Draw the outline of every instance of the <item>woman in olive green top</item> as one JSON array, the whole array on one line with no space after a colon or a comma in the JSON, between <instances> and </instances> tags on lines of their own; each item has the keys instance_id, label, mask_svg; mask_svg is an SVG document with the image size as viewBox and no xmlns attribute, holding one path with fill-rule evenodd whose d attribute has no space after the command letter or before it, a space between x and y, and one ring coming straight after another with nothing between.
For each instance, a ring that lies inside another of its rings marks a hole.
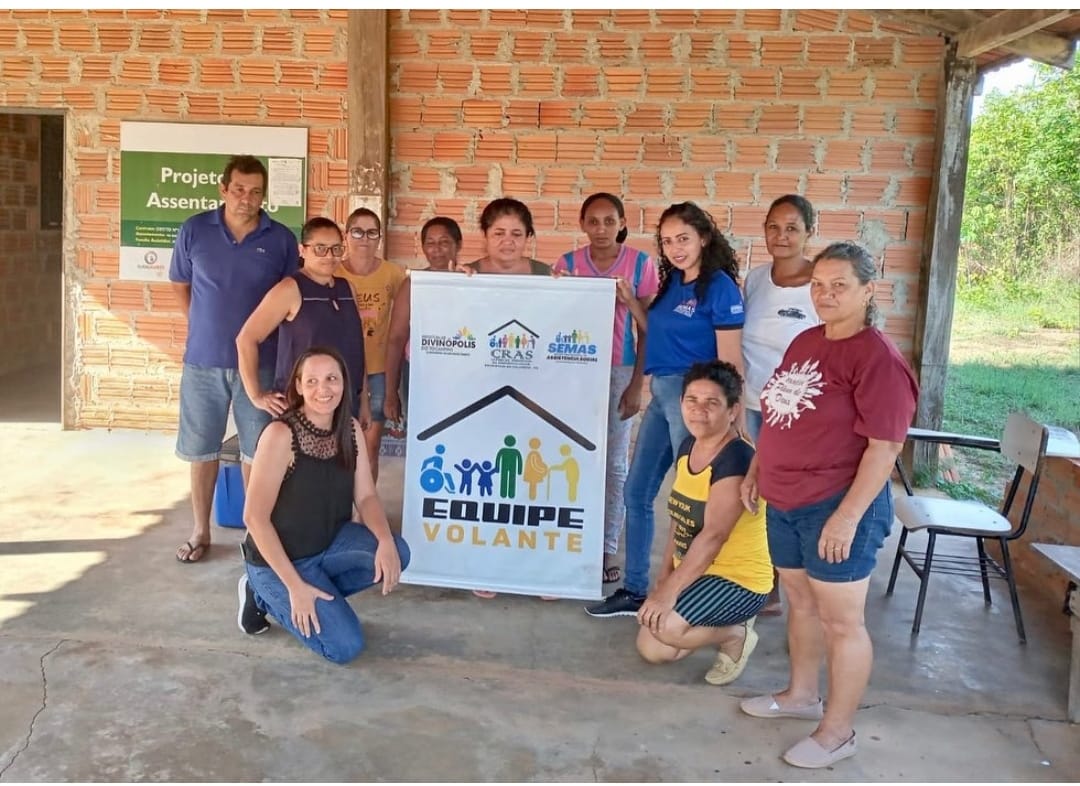
<instances>
[{"instance_id":1,"label":"woman in olive green top","mask_svg":"<svg viewBox=\"0 0 1080 786\"><path fill-rule=\"evenodd\" d=\"M480 226L484 236L486 255L476 260L458 267L464 271L486 274L498 274L553 275L551 266L525 255L528 240L535 236L532 216L527 206L519 200L504 197L491 201L481 213ZM472 590L477 597L488 599L496 597L497 593L487 590Z\"/></svg>"},{"instance_id":2,"label":"woman in olive green top","mask_svg":"<svg viewBox=\"0 0 1080 786\"><path fill-rule=\"evenodd\" d=\"M486 255L461 267L480 273L513 274L551 275L551 266L526 256L526 247L529 239L535 236L532 216L527 206L518 200L510 198L501 198L492 201L484 209L480 218L480 227L484 236Z\"/></svg>"}]
</instances>

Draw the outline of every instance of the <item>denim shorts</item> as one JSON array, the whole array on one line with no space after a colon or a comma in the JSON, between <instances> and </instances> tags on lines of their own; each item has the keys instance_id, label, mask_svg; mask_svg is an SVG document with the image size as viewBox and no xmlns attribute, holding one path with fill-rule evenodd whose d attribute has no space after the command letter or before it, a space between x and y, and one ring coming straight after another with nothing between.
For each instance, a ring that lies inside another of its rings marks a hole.
<instances>
[{"instance_id":1,"label":"denim shorts","mask_svg":"<svg viewBox=\"0 0 1080 786\"><path fill-rule=\"evenodd\" d=\"M385 373L367 375L367 388L370 392L370 404L372 423L383 423L386 419L384 409L386 382L386 377Z\"/></svg>"},{"instance_id":2,"label":"denim shorts","mask_svg":"<svg viewBox=\"0 0 1080 786\"><path fill-rule=\"evenodd\" d=\"M876 555L890 532L894 516L891 489L887 482L858 523L848 559L838 563L830 563L818 557L818 545L825 522L838 507L848 489L822 501L788 511L784 511L772 505L766 505L766 520L769 549L774 567L781 569L805 569L809 577L824 582L855 582L869 577L876 564Z\"/></svg>"},{"instance_id":3,"label":"denim shorts","mask_svg":"<svg viewBox=\"0 0 1080 786\"><path fill-rule=\"evenodd\" d=\"M178 457L188 462L206 462L218 460L227 425L230 403L239 438L241 457L248 462L252 460L259 436L271 419L271 415L253 405L245 392L238 370L213 367L203 367L183 364L179 395L180 417L175 453ZM273 390L274 368L267 367L259 370L259 381L264 390Z\"/></svg>"}]
</instances>

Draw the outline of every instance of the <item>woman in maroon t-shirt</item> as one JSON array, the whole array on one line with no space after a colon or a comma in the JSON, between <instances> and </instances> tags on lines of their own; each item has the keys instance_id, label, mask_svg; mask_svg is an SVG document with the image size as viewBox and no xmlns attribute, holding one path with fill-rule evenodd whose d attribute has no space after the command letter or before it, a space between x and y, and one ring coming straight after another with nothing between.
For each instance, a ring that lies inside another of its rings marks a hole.
<instances>
[{"instance_id":1,"label":"woman in maroon t-shirt","mask_svg":"<svg viewBox=\"0 0 1080 786\"><path fill-rule=\"evenodd\" d=\"M864 604L877 553L891 529L893 510L889 477L915 410L918 387L908 366L891 341L874 326L874 259L857 243L833 243L815 258L810 293L822 323L796 336L761 394L763 425L755 458L740 489L746 507L755 510L759 494L766 502L770 554L790 603L788 622L790 682L782 692L743 700L741 710L756 717L791 717L820 720L816 731L783 754L789 765L814 768L825 767L856 753L854 716L866 686L872 665L872 646L864 624ZM822 654L827 662L830 692L826 711L819 693L819 673Z\"/></svg>"}]
</instances>

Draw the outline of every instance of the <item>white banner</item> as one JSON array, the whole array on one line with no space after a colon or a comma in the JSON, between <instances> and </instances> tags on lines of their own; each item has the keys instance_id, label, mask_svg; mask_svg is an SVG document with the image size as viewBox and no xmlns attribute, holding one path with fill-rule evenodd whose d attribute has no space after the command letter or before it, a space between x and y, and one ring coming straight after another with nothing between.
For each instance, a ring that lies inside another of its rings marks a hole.
<instances>
[{"instance_id":1,"label":"white banner","mask_svg":"<svg viewBox=\"0 0 1080 786\"><path fill-rule=\"evenodd\" d=\"M608 395L615 296L614 280L507 275L476 275L412 272L410 391L402 533L410 546L413 560L401 580L415 584L586 599L601 598Z\"/></svg>"}]
</instances>

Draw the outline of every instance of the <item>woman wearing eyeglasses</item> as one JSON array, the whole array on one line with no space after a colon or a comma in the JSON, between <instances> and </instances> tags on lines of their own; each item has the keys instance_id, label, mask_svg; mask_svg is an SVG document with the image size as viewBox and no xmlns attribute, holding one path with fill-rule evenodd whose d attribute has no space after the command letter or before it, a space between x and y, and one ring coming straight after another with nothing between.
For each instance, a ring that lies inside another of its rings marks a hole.
<instances>
[{"instance_id":1,"label":"woman wearing eyeglasses","mask_svg":"<svg viewBox=\"0 0 1080 786\"><path fill-rule=\"evenodd\" d=\"M385 419L384 406L386 383L386 356L392 303L405 279L406 269L379 257L378 251L382 235L380 219L374 212L366 208L358 208L351 213L346 223L346 252L334 274L345 279L352 285L361 317L367 367L367 388L370 398L370 418L360 418L372 474L376 481L378 476L379 452Z\"/></svg>"},{"instance_id":2,"label":"woman wearing eyeglasses","mask_svg":"<svg viewBox=\"0 0 1080 786\"><path fill-rule=\"evenodd\" d=\"M303 264L297 273L282 280L270 290L242 327L236 338L240 375L245 391L255 405L276 417L287 409L285 393L296 358L312 346L329 345L340 351L346 362L349 378L359 380L350 392L350 405L354 416L359 416L359 394L363 387L365 354L361 323L352 288L347 280L334 275L335 267L345 253L342 234L336 223L324 216L309 219L302 229L299 251ZM262 390L258 379L258 347L278 330L278 346L274 389Z\"/></svg>"}]
</instances>

